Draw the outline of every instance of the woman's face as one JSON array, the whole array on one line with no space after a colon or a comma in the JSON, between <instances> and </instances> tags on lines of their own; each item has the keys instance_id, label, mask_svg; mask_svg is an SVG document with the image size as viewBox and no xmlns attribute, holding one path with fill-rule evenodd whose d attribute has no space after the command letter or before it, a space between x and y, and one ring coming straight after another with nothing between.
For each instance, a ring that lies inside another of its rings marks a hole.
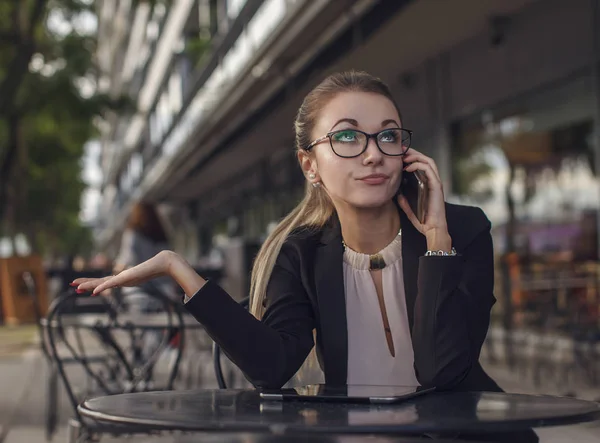
<instances>
[{"instance_id":1,"label":"woman's face","mask_svg":"<svg viewBox=\"0 0 600 443\"><path fill-rule=\"evenodd\" d=\"M399 187L403 165L403 156L387 156L377 148L375 140L371 138L365 151L356 158L342 158L335 154L328 139L314 146L309 154L300 157L303 170L307 175L313 173L317 176L313 181L320 181L336 205L343 203L359 208L375 208L389 203ZM345 92L337 95L322 108L313 131L311 140L315 140L332 131L357 129L369 134L373 134L388 128L402 128L400 118L392 102L384 96L375 93L355 92ZM342 137L351 138L353 133L341 133Z\"/></svg>"}]
</instances>

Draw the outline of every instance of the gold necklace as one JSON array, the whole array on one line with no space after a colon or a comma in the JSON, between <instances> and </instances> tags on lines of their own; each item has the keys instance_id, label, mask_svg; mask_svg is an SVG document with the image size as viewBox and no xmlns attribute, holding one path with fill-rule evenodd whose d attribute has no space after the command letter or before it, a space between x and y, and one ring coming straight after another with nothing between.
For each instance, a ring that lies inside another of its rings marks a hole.
<instances>
[{"instance_id":1,"label":"gold necklace","mask_svg":"<svg viewBox=\"0 0 600 443\"><path fill-rule=\"evenodd\" d=\"M380 251L374 254L369 254L369 270L380 270L386 267L387 265ZM361 254L351 248L349 248L345 242L342 237L342 244L344 249L348 249L356 253ZM391 243L396 240L397 237L401 236L402 230L400 229L397 235Z\"/></svg>"}]
</instances>

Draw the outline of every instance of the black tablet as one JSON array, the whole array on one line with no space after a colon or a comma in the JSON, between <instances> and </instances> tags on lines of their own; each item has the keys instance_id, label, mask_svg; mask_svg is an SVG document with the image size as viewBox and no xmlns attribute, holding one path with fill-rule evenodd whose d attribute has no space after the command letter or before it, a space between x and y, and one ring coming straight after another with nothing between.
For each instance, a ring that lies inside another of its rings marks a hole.
<instances>
[{"instance_id":1,"label":"black tablet","mask_svg":"<svg viewBox=\"0 0 600 443\"><path fill-rule=\"evenodd\" d=\"M314 384L301 387L276 390L264 390L260 392L260 397L265 400L282 401L306 401L329 402L368 403L383 403L388 404L401 402L424 394L432 391L436 388L429 388L406 386L351 385L338 387L321 384Z\"/></svg>"}]
</instances>

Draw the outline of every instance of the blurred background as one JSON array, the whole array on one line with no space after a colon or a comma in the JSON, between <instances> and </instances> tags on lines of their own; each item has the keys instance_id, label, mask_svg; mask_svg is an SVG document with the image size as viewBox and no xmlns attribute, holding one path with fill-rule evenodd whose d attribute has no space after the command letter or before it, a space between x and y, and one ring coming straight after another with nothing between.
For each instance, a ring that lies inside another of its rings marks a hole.
<instances>
[{"instance_id":1,"label":"blurred background","mask_svg":"<svg viewBox=\"0 0 600 443\"><path fill-rule=\"evenodd\" d=\"M493 223L497 302L481 360L506 389L600 398L600 64L600 8L597 0L7 0L0 3L0 257L1 308L0 361L15 361L36 337L26 326L35 321L30 299L21 295L26 289L14 282L14 273L29 270L35 275L44 306L60 293L74 274L111 273L124 249L124 234L132 230L131 213L140 201L156 211L165 235L152 241L179 252L199 270L213 276L237 299L248 293L251 261L270 228L299 202L305 182L294 155L293 119L304 95L329 73L347 69L365 70L386 80L404 113L404 126L414 131L413 146L437 160L449 202L481 206Z\"/></svg>"}]
</instances>

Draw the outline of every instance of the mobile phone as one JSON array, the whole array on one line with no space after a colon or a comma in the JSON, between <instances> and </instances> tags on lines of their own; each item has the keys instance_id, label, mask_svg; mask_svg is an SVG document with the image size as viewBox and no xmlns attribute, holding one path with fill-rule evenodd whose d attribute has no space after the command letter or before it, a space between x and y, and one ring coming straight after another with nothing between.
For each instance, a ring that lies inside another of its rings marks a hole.
<instances>
[{"instance_id":1,"label":"mobile phone","mask_svg":"<svg viewBox=\"0 0 600 443\"><path fill-rule=\"evenodd\" d=\"M427 178L424 171L417 170L413 172L404 172L402 178L398 193L404 195L408 202L413 212L416 216L420 223L424 223L425 219L428 202L428 193Z\"/></svg>"}]
</instances>

